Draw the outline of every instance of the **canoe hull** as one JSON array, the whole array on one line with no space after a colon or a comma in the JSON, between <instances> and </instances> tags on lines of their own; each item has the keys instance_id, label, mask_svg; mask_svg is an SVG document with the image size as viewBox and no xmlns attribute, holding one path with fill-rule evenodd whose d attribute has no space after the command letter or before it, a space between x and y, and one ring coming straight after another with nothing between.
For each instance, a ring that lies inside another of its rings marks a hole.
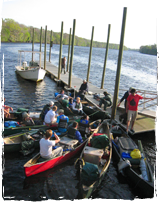
<instances>
[{"instance_id":1,"label":"canoe hull","mask_svg":"<svg viewBox=\"0 0 159 205\"><path fill-rule=\"evenodd\" d=\"M104 177L107 172L111 161L112 155L112 146L111 137L109 132L109 128L108 124L104 124L107 122L105 120L105 123L103 124L98 132L102 132L101 131L109 136L110 143L109 144L110 148L109 153L109 158L104 165L104 167L103 167L99 177L98 180L96 180L93 184L86 188L84 188L84 186L81 182L80 188L81 186L81 194L82 198L89 198L92 194L100 185ZM83 154L82 152L80 158L82 158ZM89 143L89 140L88 141Z\"/></svg>"},{"instance_id":2,"label":"canoe hull","mask_svg":"<svg viewBox=\"0 0 159 205\"><path fill-rule=\"evenodd\" d=\"M141 178L139 174L138 174L129 166L124 169L123 170L125 176L127 176L128 180L131 181L131 182L136 188L143 197L152 198L154 195L154 186L153 182L148 182L142 178ZM119 152L116 147L114 143L112 145L113 150L113 154L112 157L115 164L118 164L119 161L122 160L122 159ZM150 171L150 167L148 163L148 165Z\"/></svg>"},{"instance_id":3,"label":"canoe hull","mask_svg":"<svg viewBox=\"0 0 159 205\"><path fill-rule=\"evenodd\" d=\"M73 151L66 154L58 157L51 160L46 161L41 163L38 163L29 167L29 166L24 165L25 176L26 175L28 177L32 175L36 175L37 174L45 171L52 168L65 162L76 155L77 154L81 151L85 144L87 140L84 142Z\"/></svg>"},{"instance_id":4,"label":"canoe hull","mask_svg":"<svg viewBox=\"0 0 159 205\"><path fill-rule=\"evenodd\" d=\"M25 126L21 127L9 128L4 128L4 133L3 131L4 136L6 136L16 134L22 132L27 132L33 129L38 129L43 128L41 129L45 128L44 129L48 127L45 125L36 125L34 126Z\"/></svg>"},{"instance_id":5,"label":"canoe hull","mask_svg":"<svg viewBox=\"0 0 159 205\"><path fill-rule=\"evenodd\" d=\"M5 154L6 153L19 152L21 149L21 144L19 143L15 144L4 144L3 149ZM35 140L34 143L35 148L38 148L39 146L39 140Z\"/></svg>"}]
</instances>

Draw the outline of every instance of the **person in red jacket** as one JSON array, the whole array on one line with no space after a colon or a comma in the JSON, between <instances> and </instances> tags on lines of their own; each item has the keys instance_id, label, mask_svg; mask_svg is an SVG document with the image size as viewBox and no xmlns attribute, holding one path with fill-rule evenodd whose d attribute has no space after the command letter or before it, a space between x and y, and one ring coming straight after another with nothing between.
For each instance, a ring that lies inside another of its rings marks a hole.
<instances>
[{"instance_id":1,"label":"person in red jacket","mask_svg":"<svg viewBox=\"0 0 159 205\"><path fill-rule=\"evenodd\" d=\"M139 100L144 99L151 99L153 98L148 98L140 96L141 95L136 94L136 90L134 88L129 92L132 93L128 96L127 101L126 107L127 117L127 127L126 132L128 132L129 124L130 126L130 121L132 121L131 126L131 127L130 131L134 133L133 127L136 119L137 117L138 106Z\"/></svg>"}]
</instances>

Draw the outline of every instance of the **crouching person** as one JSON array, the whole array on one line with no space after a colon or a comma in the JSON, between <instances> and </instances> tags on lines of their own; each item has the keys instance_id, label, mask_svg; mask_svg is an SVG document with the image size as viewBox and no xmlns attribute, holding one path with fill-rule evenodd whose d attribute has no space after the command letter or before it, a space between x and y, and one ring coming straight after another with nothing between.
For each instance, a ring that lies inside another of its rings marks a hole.
<instances>
[{"instance_id":1,"label":"crouching person","mask_svg":"<svg viewBox=\"0 0 159 205\"><path fill-rule=\"evenodd\" d=\"M50 140L50 139L52 135L52 130L50 129L46 131L45 138L42 138L40 141L40 153L41 157L45 159L49 159L59 156L61 156L63 151L62 147L59 147L54 150L51 149L56 145L54 144L56 144L61 141L60 140L60 139L56 133L54 133L55 139L57 140Z\"/></svg>"}]
</instances>

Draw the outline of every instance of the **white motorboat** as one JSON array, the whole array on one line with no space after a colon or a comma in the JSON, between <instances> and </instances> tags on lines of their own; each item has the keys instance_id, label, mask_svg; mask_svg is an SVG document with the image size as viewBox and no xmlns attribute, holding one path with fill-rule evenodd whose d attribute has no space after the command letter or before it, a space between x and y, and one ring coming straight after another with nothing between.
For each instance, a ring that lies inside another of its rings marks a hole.
<instances>
[{"instance_id":1,"label":"white motorboat","mask_svg":"<svg viewBox=\"0 0 159 205\"><path fill-rule=\"evenodd\" d=\"M19 50L18 52L20 55L19 61L19 65L15 66L16 67L16 71L22 78L33 81L37 82L43 80L44 76L45 76L46 72L41 66L41 56L42 52L34 51L29 51ZM29 66L27 65L27 61L25 61L25 53L31 53L32 55L32 61L29 62ZM39 54L39 62L37 62L33 61L34 57L34 54ZM22 55L20 54L24 53L24 60L22 63Z\"/></svg>"}]
</instances>

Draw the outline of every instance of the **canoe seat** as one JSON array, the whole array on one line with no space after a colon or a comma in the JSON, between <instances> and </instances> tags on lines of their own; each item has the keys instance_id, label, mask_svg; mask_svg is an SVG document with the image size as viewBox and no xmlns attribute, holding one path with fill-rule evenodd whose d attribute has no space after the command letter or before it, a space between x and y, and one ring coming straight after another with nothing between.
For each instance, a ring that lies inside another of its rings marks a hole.
<instances>
[{"instance_id":1,"label":"canoe seat","mask_svg":"<svg viewBox=\"0 0 159 205\"><path fill-rule=\"evenodd\" d=\"M78 140L69 138L70 137L62 137L60 141L60 145L61 144L73 147L74 146L78 143Z\"/></svg>"}]
</instances>

